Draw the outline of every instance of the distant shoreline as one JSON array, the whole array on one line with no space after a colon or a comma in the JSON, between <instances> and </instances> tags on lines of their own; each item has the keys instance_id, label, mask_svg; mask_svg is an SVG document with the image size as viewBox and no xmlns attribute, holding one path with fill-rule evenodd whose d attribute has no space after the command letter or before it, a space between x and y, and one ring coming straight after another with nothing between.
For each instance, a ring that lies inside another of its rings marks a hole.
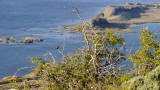
<instances>
[{"instance_id":1,"label":"distant shoreline","mask_svg":"<svg viewBox=\"0 0 160 90\"><path fill-rule=\"evenodd\" d=\"M126 3L125 5L119 6L107 6L104 10L104 11L98 14L91 18L90 18L89 22L86 22L84 27L89 33L90 29L89 27L92 27L98 34L98 32L110 30L116 33L136 33L136 31L128 29L128 28L138 26L139 24L148 23L160 23L160 3L142 4L144 3ZM70 31L80 31L79 28L81 27L80 23L79 25L71 26L62 26L62 29Z\"/></svg>"}]
</instances>

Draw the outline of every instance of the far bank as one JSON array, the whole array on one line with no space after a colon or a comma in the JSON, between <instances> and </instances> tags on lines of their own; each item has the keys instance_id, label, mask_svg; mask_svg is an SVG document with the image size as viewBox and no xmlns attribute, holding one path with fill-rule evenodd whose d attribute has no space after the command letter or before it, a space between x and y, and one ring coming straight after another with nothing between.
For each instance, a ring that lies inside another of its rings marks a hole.
<instances>
[{"instance_id":1,"label":"far bank","mask_svg":"<svg viewBox=\"0 0 160 90\"><path fill-rule=\"evenodd\" d=\"M126 3L125 5L119 6L107 6L102 12L98 14L93 17L90 18L89 22L85 22L84 25L80 24L73 26L62 26L61 28L66 30L73 31L81 31L82 27L82 26L89 32L91 29L98 33L103 31L107 31L110 30L115 32L116 33L136 33L136 31L129 29L128 28L136 26L140 24L147 23L160 23L160 3L142 4L144 3Z\"/></svg>"}]
</instances>

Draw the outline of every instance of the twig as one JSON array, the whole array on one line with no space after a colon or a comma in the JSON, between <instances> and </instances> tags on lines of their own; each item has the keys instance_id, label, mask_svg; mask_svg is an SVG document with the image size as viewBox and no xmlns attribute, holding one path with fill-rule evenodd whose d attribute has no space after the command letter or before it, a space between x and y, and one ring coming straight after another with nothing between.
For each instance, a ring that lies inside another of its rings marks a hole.
<instances>
[{"instance_id":1,"label":"twig","mask_svg":"<svg viewBox=\"0 0 160 90\"><path fill-rule=\"evenodd\" d=\"M81 24L85 24L84 23L81 17L77 8L73 7L63 7L66 8L73 8L77 13L80 19Z\"/></svg>"},{"instance_id":2,"label":"twig","mask_svg":"<svg viewBox=\"0 0 160 90\"><path fill-rule=\"evenodd\" d=\"M15 83L18 85L16 81L17 77L16 77L18 72L22 71L22 70L31 68L35 68L37 66L34 66L30 67L25 67L18 69L16 73L15 74Z\"/></svg>"},{"instance_id":3,"label":"twig","mask_svg":"<svg viewBox=\"0 0 160 90\"><path fill-rule=\"evenodd\" d=\"M18 69L16 73L15 74L16 77L17 73L25 69L34 68L37 66L33 66L31 67L25 67Z\"/></svg>"},{"instance_id":4,"label":"twig","mask_svg":"<svg viewBox=\"0 0 160 90\"><path fill-rule=\"evenodd\" d=\"M53 62L55 62L55 60L52 53L50 52L48 52L44 55L42 56L47 56L48 53L52 58ZM57 58L55 55L54 56Z\"/></svg>"},{"instance_id":5,"label":"twig","mask_svg":"<svg viewBox=\"0 0 160 90\"><path fill-rule=\"evenodd\" d=\"M87 49L89 52L90 49L89 42L88 38L86 34L86 30L84 29L85 23L84 23L82 18L80 14L79 13L78 9L74 7L63 7L66 8L73 8L74 10L75 11L76 11L79 17L81 25L82 25L83 31L82 31L85 38L85 40L87 45Z\"/></svg>"},{"instance_id":6,"label":"twig","mask_svg":"<svg viewBox=\"0 0 160 90\"><path fill-rule=\"evenodd\" d=\"M65 34L63 46L62 54L64 57L64 53L65 43L66 34Z\"/></svg>"}]
</instances>

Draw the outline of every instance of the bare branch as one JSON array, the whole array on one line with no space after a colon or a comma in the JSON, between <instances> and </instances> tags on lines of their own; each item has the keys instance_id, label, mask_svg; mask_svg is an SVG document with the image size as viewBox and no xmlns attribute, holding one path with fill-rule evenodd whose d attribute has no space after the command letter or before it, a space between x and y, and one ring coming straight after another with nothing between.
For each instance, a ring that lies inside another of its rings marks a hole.
<instances>
[{"instance_id":1,"label":"bare branch","mask_svg":"<svg viewBox=\"0 0 160 90\"><path fill-rule=\"evenodd\" d=\"M77 13L80 19L81 24L85 24L84 23L81 17L77 8L75 7L63 7L66 8L73 8Z\"/></svg>"},{"instance_id":2,"label":"bare branch","mask_svg":"<svg viewBox=\"0 0 160 90\"><path fill-rule=\"evenodd\" d=\"M18 69L16 73L15 74L16 77L17 73L25 69L33 68L37 67L35 66L31 67L25 67Z\"/></svg>"},{"instance_id":3,"label":"bare branch","mask_svg":"<svg viewBox=\"0 0 160 90\"><path fill-rule=\"evenodd\" d=\"M79 17L80 21L80 22L82 26L83 31L82 31L85 38L86 43L87 47L88 52L90 49L89 42L88 38L86 34L86 30L84 28L85 24L82 19L81 15L79 13L78 9L74 7L63 7L66 8L73 8L77 13Z\"/></svg>"},{"instance_id":4,"label":"bare branch","mask_svg":"<svg viewBox=\"0 0 160 90\"><path fill-rule=\"evenodd\" d=\"M58 61L58 59L55 55L50 52L48 52L42 56L45 56L50 55L54 63L56 60L53 58L55 57Z\"/></svg>"},{"instance_id":5,"label":"bare branch","mask_svg":"<svg viewBox=\"0 0 160 90\"><path fill-rule=\"evenodd\" d=\"M64 56L64 51L65 45L65 41L66 33L65 35L63 45L62 55Z\"/></svg>"}]
</instances>

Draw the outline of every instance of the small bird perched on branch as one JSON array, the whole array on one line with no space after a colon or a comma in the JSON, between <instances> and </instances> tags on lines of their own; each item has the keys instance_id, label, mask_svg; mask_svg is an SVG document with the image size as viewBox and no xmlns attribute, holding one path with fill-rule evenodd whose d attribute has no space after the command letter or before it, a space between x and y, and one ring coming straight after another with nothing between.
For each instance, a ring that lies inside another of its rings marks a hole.
<instances>
[{"instance_id":1,"label":"small bird perched on branch","mask_svg":"<svg viewBox=\"0 0 160 90\"><path fill-rule=\"evenodd\" d=\"M59 46L56 46L56 49L59 49Z\"/></svg>"}]
</instances>

